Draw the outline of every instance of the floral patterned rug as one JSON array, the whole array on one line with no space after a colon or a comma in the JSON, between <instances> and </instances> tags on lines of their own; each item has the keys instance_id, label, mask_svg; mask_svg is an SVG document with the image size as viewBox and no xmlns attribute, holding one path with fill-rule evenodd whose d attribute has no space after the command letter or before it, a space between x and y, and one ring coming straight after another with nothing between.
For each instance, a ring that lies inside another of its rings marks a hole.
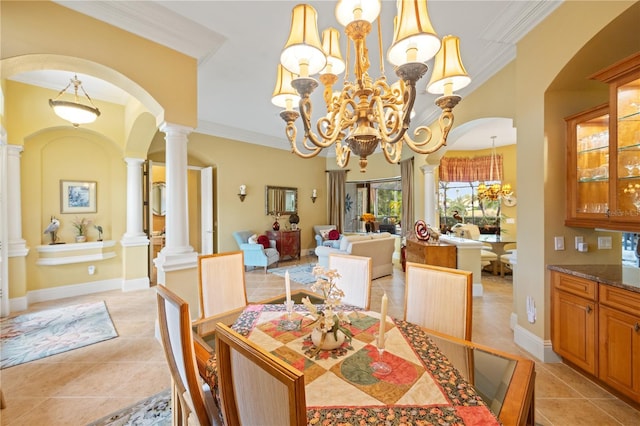
<instances>
[{"instance_id":1,"label":"floral patterned rug","mask_svg":"<svg viewBox=\"0 0 640 426\"><path fill-rule=\"evenodd\" d=\"M117 412L113 413L87 425L88 426L104 426L108 425L113 426L170 426L172 421L171 404L171 398L170 389L166 389L158 394L132 405Z\"/></svg>"},{"instance_id":2,"label":"floral patterned rug","mask_svg":"<svg viewBox=\"0 0 640 426\"><path fill-rule=\"evenodd\" d=\"M118 336L104 301L69 306L25 314L0 320L0 368L6 368L86 346L113 338Z\"/></svg>"},{"instance_id":3,"label":"floral patterned rug","mask_svg":"<svg viewBox=\"0 0 640 426\"><path fill-rule=\"evenodd\" d=\"M315 263L310 263L306 264L294 266L276 268L268 269L267 271L276 275L284 277L287 270L289 271L290 280L298 283L306 285L314 283L317 279L312 273Z\"/></svg>"}]
</instances>

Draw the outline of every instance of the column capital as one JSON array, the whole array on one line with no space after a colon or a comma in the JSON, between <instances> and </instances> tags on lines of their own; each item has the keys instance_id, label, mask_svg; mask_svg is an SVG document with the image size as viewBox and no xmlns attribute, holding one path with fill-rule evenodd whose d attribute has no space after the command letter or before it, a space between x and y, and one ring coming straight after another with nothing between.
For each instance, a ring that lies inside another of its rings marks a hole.
<instances>
[{"instance_id":1,"label":"column capital","mask_svg":"<svg viewBox=\"0 0 640 426\"><path fill-rule=\"evenodd\" d=\"M434 173L435 170L438 166L438 164L425 164L427 165L420 166L420 168L423 173L423 174Z\"/></svg>"},{"instance_id":2,"label":"column capital","mask_svg":"<svg viewBox=\"0 0 640 426\"><path fill-rule=\"evenodd\" d=\"M187 137L192 131L193 133L193 128L185 126L172 123L164 122L159 128L159 130L167 135L174 135L181 134Z\"/></svg>"},{"instance_id":3,"label":"column capital","mask_svg":"<svg viewBox=\"0 0 640 426\"><path fill-rule=\"evenodd\" d=\"M128 165L133 166L139 165L143 163L144 163L145 159L142 158L126 157L125 156L124 160Z\"/></svg>"}]
</instances>

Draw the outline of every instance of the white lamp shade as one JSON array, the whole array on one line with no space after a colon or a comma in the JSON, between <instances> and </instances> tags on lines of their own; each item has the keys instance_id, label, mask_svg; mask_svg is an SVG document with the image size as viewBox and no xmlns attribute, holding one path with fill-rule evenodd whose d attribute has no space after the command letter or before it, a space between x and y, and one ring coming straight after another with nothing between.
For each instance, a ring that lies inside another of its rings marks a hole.
<instances>
[{"instance_id":1,"label":"white lamp shade","mask_svg":"<svg viewBox=\"0 0 640 426\"><path fill-rule=\"evenodd\" d=\"M375 21L379 15L381 10L381 4L380 0L342 0L337 3L335 11L336 18L340 24L346 27L349 23L358 20L364 20L371 23Z\"/></svg>"},{"instance_id":2,"label":"white lamp shade","mask_svg":"<svg viewBox=\"0 0 640 426\"><path fill-rule=\"evenodd\" d=\"M459 37L448 35L443 38L442 46L436 57L431 78L427 88L428 93L451 95L453 91L459 90L467 86L471 80L464 67L461 60L459 48Z\"/></svg>"},{"instance_id":3,"label":"white lamp shade","mask_svg":"<svg viewBox=\"0 0 640 426\"><path fill-rule=\"evenodd\" d=\"M300 97L291 84L292 79L297 77L287 70L279 63L277 73L277 80L271 99L273 104L279 107L287 109L291 109L299 104Z\"/></svg>"},{"instance_id":4,"label":"white lamp shade","mask_svg":"<svg viewBox=\"0 0 640 426\"><path fill-rule=\"evenodd\" d=\"M292 11L292 16L291 27L289 37L281 54L280 62L289 71L302 77L306 77L319 73L325 66L327 60L323 51L321 44L317 26L317 13L315 9L309 5L305 4L301 4L294 7Z\"/></svg>"},{"instance_id":5,"label":"white lamp shade","mask_svg":"<svg viewBox=\"0 0 640 426\"><path fill-rule=\"evenodd\" d=\"M398 14L395 21L394 36L393 42L388 51L387 55L389 62L397 66L410 62L426 62L435 56L440 48L441 42L436 33L430 21L428 13L426 0L405 0L397 2Z\"/></svg>"},{"instance_id":6,"label":"white lamp shade","mask_svg":"<svg viewBox=\"0 0 640 426\"><path fill-rule=\"evenodd\" d=\"M320 74L324 74L328 73L337 75L343 72L345 68L345 63L342 57L340 49L339 40L340 35L337 29L333 28L326 28L322 34L322 46L327 60L327 64Z\"/></svg>"},{"instance_id":7,"label":"white lamp shade","mask_svg":"<svg viewBox=\"0 0 640 426\"><path fill-rule=\"evenodd\" d=\"M56 115L63 119L68 121L75 126L82 124L93 123L100 114L99 110L97 108L93 108L89 106L74 102L55 100L49 100L49 104L53 109Z\"/></svg>"}]
</instances>

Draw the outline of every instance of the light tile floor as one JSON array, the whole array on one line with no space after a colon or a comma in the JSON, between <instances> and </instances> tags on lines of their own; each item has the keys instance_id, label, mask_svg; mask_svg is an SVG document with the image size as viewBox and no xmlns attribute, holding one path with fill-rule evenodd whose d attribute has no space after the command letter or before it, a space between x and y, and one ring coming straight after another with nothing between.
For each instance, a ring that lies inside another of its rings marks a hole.
<instances>
[{"instance_id":1,"label":"light tile floor","mask_svg":"<svg viewBox=\"0 0 640 426\"><path fill-rule=\"evenodd\" d=\"M154 288L126 293L112 291L54 301L32 304L30 312L57 306L102 300L106 302L119 335L118 338L0 371L0 384L8 406L0 412L0 425L77 425L81 426L169 387L170 379L160 344L155 338L156 302ZM564 364L547 364L536 361L536 422L540 425L640 425L640 411L636 410ZM474 298L473 341L523 356L531 357L513 343L513 335L508 323L512 309L512 289L510 276L504 279L483 273L484 297ZM400 267L396 266L393 275L374 280L371 298L371 310L379 310L382 295L386 290L389 300L389 315L403 316L404 296L404 277ZM251 302L284 293L284 278L258 270L246 273L247 295ZM315 261L313 257L296 261L281 262L280 266ZM292 289L309 287L292 282Z\"/></svg>"}]
</instances>

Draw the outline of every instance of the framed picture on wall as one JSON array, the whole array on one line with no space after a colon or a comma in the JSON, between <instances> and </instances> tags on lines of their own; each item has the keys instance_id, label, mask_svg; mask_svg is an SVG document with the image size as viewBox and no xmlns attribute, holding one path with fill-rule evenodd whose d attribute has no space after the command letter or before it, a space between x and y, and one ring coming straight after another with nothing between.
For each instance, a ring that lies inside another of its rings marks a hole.
<instances>
[{"instance_id":1,"label":"framed picture on wall","mask_svg":"<svg viewBox=\"0 0 640 426\"><path fill-rule=\"evenodd\" d=\"M60 180L61 192L61 213L97 213L97 183L90 181L76 181Z\"/></svg>"}]
</instances>

